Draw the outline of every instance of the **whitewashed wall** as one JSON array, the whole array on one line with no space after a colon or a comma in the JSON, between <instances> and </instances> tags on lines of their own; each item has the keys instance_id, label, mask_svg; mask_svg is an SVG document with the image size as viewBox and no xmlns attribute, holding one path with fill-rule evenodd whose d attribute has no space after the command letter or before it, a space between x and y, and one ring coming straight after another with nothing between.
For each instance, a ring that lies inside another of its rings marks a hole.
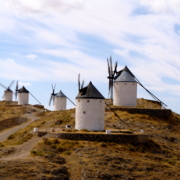
<instances>
[{"instance_id":1,"label":"whitewashed wall","mask_svg":"<svg viewBox=\"0 0 180 180\"><path fill-rule=\"evenodd\" d=\"M137 105L137 83L129 82L114 82L114 88L113 86L114 92L113 105L119 106L123 106L134 107Z\"/></svg>"},{"instance_id":2,"label":"whitewashed wall","mask_svg":"<svg viewBox=\"0 0 180 180\"><path fill-rule=\"evenodd\" d=\"M104 99L76 99L76 108L75 125L75 129L82 130L80 129L95 130L104 130L104 122L105 106Z\"/></svg>"},{"instance_id":3,"label":"whitewashed wall","mask_svg":"<svg viewBox=\"0 0 180 180\"><path fill-rule=\"evenodd\" d=\"M29 102L29 93L18 93L18 105L22 105L30 103Z\"/></svg>"},{"instance_id":4,"label":"whitewashed wall","mask_svg":"<svg viewBox=\"0 0 180 180\"><path fill-rule=\"evenodd\" d=\"M54 102L54 110L57 111L62 110L66 110L66 102L67 98L65 97L55 97Z\"/></svg>"},{"instance_id":5,"label":"whitewashed wall","mask_svg":"<svg viewBox=\"0 0 180 180\"><path fill-rule=\"evenodd\" d=\"M7 101L12 101L12 97L13 93L10 91L4 91L4 100Z\"/></svg>"}]
</instances>

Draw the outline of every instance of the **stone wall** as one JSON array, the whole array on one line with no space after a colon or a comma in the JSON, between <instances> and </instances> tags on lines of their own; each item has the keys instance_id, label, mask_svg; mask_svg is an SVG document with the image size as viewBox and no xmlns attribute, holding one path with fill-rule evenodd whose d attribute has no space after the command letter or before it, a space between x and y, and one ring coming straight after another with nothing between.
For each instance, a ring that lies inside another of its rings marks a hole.
<instances>
[{"instance_id":1,"label":"stone wall","mask_svg":"<svg viewBox=\"0 0 180 180\"><path fill-rule=\"evenodd\" d=\"M167 119L171 116L172 112L170 109L153 109L137 108L128 108L123 107L119 108L111 108L115 111L127 111L128 113L135 114L141 114L153 116L161 119ZM106 111L112 111L108 108L106 108Z\"/></svg>"},{"instance_id":2,"label":"stone wall","mask_svg":"<svg viewBox=\"0 0 180 180\"><path fill-rule=\"evenodd\" d=\"M124 143L128 143L135 144L144 143L148 141L149 137L149 135L145 134L99 134L81 133L49 133L44 137L51 138L66 139L71 140L75 140L92 141L107 142Z\"/></svg>"}]
</instances>

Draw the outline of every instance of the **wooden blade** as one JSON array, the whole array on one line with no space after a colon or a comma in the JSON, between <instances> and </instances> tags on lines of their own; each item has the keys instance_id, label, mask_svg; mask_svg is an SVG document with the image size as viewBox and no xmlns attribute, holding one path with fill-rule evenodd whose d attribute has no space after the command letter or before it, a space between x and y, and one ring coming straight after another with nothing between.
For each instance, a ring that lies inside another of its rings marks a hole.
<instances>
[{"instance_id":1,"label":"wooden blade","mask_svg":"<svg viewBox=\"0 0 180 180\"><path fill-rule=\"evenodd\" d=\"M41 104L33 95L29 92L34 99L40 104Z\"/></svg>"},{"instance_id":2,"label":"wooden blade","mask_svg":"<svg viewBox=\"0 0 180 180\"><path fill-rule=\"evenodd\" d=\"M9 90L13 84L14 84L15 80L12 80L12 81L9 86Z\"/></svg>"},{"instance_id":3,"label":"wooden blade","mask_svg":"<svg viewBox=\"0 0 180 180\"><path fill-rule=\"evenodd\" d=\"M0 86L7 90L8 88L1 83L0 82Z\"/></svg>"},{"instance_id":4,"label":"wooden blade","mask_svg":"<svg viewBox=\"0 0 180 180\"><path fill-rule=\"evenodd\" d=\"M49 107L51 105L52 97L52 96L51 94L49 102Z\"/></svg>"},{"instance_id":5,"label":"wooden blade","mask_svg":"<svg viewBox=\"0 0 180 180\"><path fill-rule=\"evenodd\" d=\"M80 74L78 74L78 88L80 91Z\"/></svg>"},{"instance_id":6,"label":"wooden blade","mask_svg":"<svg viewBox=\"0 0 180 180\"><path fill-rule=\"evenodd\" d=\"M18 91L18 79L16 83L16 87L15 91Z\"/></svg>"},{"instance_id":7,"label":"wooden blade","mask_svg":"<svg viewBox=\"0 0 180 180\"><path fill-rule=\"evenodd\" d=\"M84 85L84 81L83 79L81 86L81 90L82 89Z\"/></svg>"}]
</instances>

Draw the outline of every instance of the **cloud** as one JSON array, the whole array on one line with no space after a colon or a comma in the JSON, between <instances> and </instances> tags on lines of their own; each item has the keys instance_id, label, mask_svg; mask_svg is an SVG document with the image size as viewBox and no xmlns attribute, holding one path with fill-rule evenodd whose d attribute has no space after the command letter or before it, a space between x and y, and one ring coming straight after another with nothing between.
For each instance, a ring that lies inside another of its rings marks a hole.
<instances>
[{"instance_id":1,"label":"cloud","mask_svg":"<svg viewBox=\"0 0 180 180\"><path fill-rule=\"evenodd\" d=\"M152 0L151 1L147 0L141 0L141 5L148 6L153 12L160 13L175 13L173 12L179 13L180 3L180 1L178 0Z\"/></svg>"},{"instance_id":2,"label":"cloud","mask_svg":"<svg viewBox=\"0 0 180 180\"><path fill-rule=\"evenodd\" d=\"M28 65L23 65L20 63L19 63L12 59L6 59L4 60L0 59L1 69L0 74L1 78L9 79L26 80L28 81L29 80L35 81L36 79L37 81L41 80L47 76L45 72L41 71L38 70L38 66L37 68L34 68Z\"/></svg>"},{"instance_id":3,"label":"cloud","mask_svg":"<svg viewBox=\"0 0 180 180\"><path fill-rule=\"evenodd\" d=\"M31 54L24 56L28 58L31 59L36 59L38 56L34 54Z\"/></svg>"},{"instance_id":4,"label":"cloud","mask_svg":"<svg viewBox=\"0 0 180 180\"><path fill-rule=\"evenodd\" d=\"M18 82L18 85L21 86L31 86L31 83L27 82Z\"/></svg>"},{"instance_id":5,"label":"cloud","mask_svg":"<svg viewBox=\"0 0 180 180\"><path fill-rule=\"evenodd\" d=\"M46 14L51 12L52 14L55 10L55 12L65 12L73 9L77 9L82 8L84 0L50 0L52 1L46 0L37 0L39 1L33 0L25 0L27 1L22 0L18 0L14 1L15 0L10 0L5 2L1 1L4 6L6 10L10 10L11 11L15 14L23 13L28 15L37 14Z\"/></svg>"}]
</instances>

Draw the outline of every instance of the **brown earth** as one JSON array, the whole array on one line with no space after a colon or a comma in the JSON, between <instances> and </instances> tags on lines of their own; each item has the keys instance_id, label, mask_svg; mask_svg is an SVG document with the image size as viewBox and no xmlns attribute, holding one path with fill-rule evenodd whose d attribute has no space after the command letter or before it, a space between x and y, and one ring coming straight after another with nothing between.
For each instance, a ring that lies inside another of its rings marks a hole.
<instances>
[{"instance_id":1,"label":"brown earth","mask_svg":"<svg viewBox=\"0 0 180 180\"><path fill-rule=\"evenodd\" d=\"M74 125L74 117L75 109L70 110L54 112L47 111L42 113L38 112L37 114L40 119L35 121L28 126L26 128L15 133L12 138L0 144L0 179L7 180L7 179L48 180L58 179L83 180L99 180L103 179L112 180L164 180L168 179L175 180L180 180L180 115L173 112L169 119L160 119L158 118L140 114L132 114L121 111L116 111L123 121L129 125L135 132L139 132L141 128L148 134L150 135L150 139L148 143L135 145L127 143L108 143L102 142L80 141L49 139L34 137L33 138L29 131L36 127L44 129L51 128L64 128L66 124ZM127 128L112 112L105 112L105 128L113 130ZM144 106L148 106L148 100L146 103L143 99Z\"/></svg>"}]
</instances>

